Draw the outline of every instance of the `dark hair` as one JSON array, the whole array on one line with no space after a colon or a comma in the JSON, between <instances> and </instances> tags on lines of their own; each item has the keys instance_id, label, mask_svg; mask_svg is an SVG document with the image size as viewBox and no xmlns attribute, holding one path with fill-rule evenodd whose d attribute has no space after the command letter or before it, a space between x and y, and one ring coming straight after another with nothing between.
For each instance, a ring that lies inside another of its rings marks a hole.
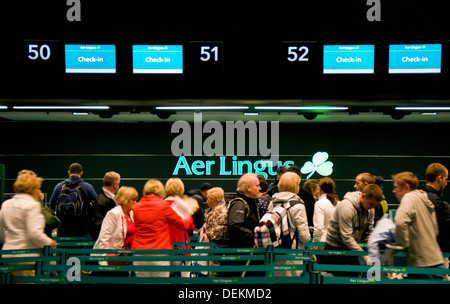
<instances>
[{"instance_id":1,"label":"dark hair","mask_svg":"<svg viewBox=\"0 0 450 304\"><path fill-rule=\"evenodd\" d=\"M69 168L69 172L73 174L81 174L79 173L83 172L83 167L78 163L72 163Z\"/></svg>"},{"instance_id":2,"label":"dark hair","mask_svg":"<svg viewBox=\"0 0 450 304\"><path fill-rule=\"evenodd\" d=\"M207 182L206 182L202 184L200 189L201 191L208 190L214 187L213 186L213 185Z\"/></svg>"},{"instance_id":3,"label":"dark hair","mask_svg":"<svg viewBox=\"0 0 450 304\"><path fill-rule=\"evenodd\" d=\"M369 173L362 173L357 176L360 176L363 183L367 182L369 184L375 184L379 186L383 183L384 179L380 176L376 176Z\"/></svg>"},{"instance_id":4,"label":"dark hair","mask_svg":"<svg viewBox=\"0 0 450 304\"><path fill-rule=\"evenodd\" d=\"M319 180L319 186L324 193L325 193L328 200L330 200L333 205L336 206L339 200L338 196L335 192L335 182L330 178L326 177Z\"/></svg>"},{"instance_id":5,"label":"dark hair","mask_svg":"<svg viewBox=\"0 0 450 304\"><path fill-rule=\"evenodd\" d=\"M373 184L369 184L364 187L362 191L366 196L366 197L370 199L370 198L374 199L379 202L383 200L384 198L383 193L379 185Z\"/></svg>"},{"instance_id":6,"label":"dark hair","mask_svg":"<svg viewBox=\"0 0 450 304\"><path fill-rule=\"evenodd\" d=\"M268 184L265 178L261 175L257 175L258 178L260 183L260 188L261 188L260 192L263 193L267 192L268 186Z\"/></svg>"},{"instance_id":7,"label":"dark hair","mask_svg":"<svg viewBox=\"0 0 450 304\"><path fill-rule=\"evenodd\" d=\"M427 182L434 182L438 176L442 176L443 177L446 175L447 171L446 167L439 163L433 163L429 165L426 170L426 178Z\"/></svg>"},{"instance_id":8,"label":"dark hair","mask_svg":"<svg viewBox=\"0 0 450 304\"><path fill-rule=\"evenodd\" d=\"M288 167L287 172L293 172L297 173L301 178L301 176L300 168L299 167L295 165L290 165L292 166Z\"/></svg>"}]
</instances>

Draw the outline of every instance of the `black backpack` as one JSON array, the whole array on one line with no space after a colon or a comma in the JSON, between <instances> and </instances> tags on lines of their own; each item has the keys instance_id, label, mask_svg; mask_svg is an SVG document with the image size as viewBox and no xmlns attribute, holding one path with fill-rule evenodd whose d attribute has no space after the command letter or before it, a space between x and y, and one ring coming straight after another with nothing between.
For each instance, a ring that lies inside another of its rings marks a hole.
<instances>
[{"instance_id":1,"label":"black backpack","mask_svg":"<svg viewBox=\"0 0 450 304\"><path fill-rule=\"evenodd\" d=\"M71 179L69 179L64 182L61 191L56 204L56 213L57 217L61 219L73 218L82 217L84 210L84 205L81 194L80 189L81 187L79 181L74 181Z\"/></svg>"}]
</instances>

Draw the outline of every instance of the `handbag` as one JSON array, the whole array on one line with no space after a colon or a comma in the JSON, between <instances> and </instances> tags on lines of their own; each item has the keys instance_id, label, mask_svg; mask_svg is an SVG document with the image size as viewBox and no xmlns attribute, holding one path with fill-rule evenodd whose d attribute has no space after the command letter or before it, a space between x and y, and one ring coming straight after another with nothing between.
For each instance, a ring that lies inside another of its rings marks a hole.
<instances>
[{"instance_id":1,"label":"handbag","mask_svg":"<svg viewBox=\"0 0 450 304\"><path fill-rule=\"evenodd\" d=\"M42 212L45 218L46 229L47 228L52 230L59 227L60 222L59 218L55 215L52 209L47 206L42 206Z\"/></svg>"},{"instance_id":2,"label":"handbag","mask_svg":"<svg viewBox=\"0 0 450 304\"><path fill-rule=\"evenodd\" d=\"M119 265L123 266L130 265L133 263L130 261L107 261L108 265L113 266ZM124 253L126 254L107 254L107 256L129 256L131 255ZM123 249L125 249L124 247Z\"/></svg>"}]
</instances>

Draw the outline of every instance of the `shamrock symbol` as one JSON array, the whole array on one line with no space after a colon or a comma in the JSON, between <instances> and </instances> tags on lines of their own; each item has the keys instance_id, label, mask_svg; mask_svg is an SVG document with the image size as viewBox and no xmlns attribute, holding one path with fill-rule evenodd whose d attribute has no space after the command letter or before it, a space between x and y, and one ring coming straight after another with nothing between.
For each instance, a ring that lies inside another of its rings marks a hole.
<instances>
[{"instance_id":1,"label":"shamrock symbol","mask_svg":"<svg viewBox=\"0 0 450 304\"><path fill-rule=\"evenodd\" d=\"M327 152L316 152L313 157L312 162L309 161L305 162L305 163L301 169L301 173L304 174L310 173L309 174L306 179L308 179L317 171L320 175L325 176L329 176L333 171L332 166L333 168L333 164L331 161L327 161L328 157L329 156Z\"/></svg>"}]
</instances>

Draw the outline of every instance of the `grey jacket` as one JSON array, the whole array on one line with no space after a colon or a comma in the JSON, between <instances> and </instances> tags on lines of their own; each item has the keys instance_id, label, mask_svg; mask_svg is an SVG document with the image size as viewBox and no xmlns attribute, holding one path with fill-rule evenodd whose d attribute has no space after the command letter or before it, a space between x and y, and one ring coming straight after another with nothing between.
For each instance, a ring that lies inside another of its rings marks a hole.
<instances>
[{"instance_id":1,"label":"grey jacket","mask_svg":"<svg viewBox=\"0 0 450 304\"><path fill-rule=\"evenodd\" d=\"M422 190L414 190L404 195L398 209L395 217L396 235L397 243L402 246L407 247L407 265L413 267L426 267L438 265L443 263L443 257L436 238L439 232L437 222L434 204L429 199L427 193Z\"/></svg>"},{"instance_id":2,"label":"grey jacket","mask_svg":"<svg viewBox=\"0 0 450 304\"><path fill-rule=\"evenodd\" d=\"M365 242L373 230L374 216L374 209L366 210L361 205L359 196L361 192L356 191L346 193L343 200L338 204L331 219L327 234L326 243L333 246L343 248L350 250L359 251L364 250L357 244L360 242Z\"/></svg>"}]
</instances>

